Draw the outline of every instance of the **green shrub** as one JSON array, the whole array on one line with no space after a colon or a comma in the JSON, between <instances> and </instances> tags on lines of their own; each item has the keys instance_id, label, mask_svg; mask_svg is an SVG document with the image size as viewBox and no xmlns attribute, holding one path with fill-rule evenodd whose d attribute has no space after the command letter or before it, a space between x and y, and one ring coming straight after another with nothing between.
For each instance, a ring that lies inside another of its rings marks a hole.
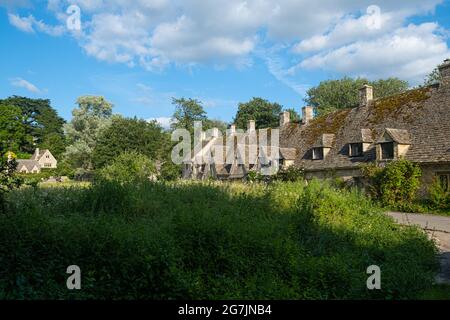
<instances>
[{"instance_id":1,"label":"green shrub","mask_svg":"<svg viewBox=\"0 0 450 320\"><path fill-rule=\"evenodd\" d=\"M369 181L369 192L372 197L380 201L383 205L402 209L409 206L416 198L416 194L420 186L420 182L421 170L419 166L407 160L402 159L388 163L385 167L379 167L375 164L367 165L362 168L362 172Z\"/></svg>"},{"instance_id":2,"label":"green shrub","mask_svg":"<svg viewBox=\"0 0 450 320\"><path fill-rule=\"evenodd\" d=\"M430 186L428 192L429 190L429 198L432 205L433 209L442 210L449 210L450 212L450 190L446 190L442 185L438 179L434 179L433 183Z\"/></svg>"},{"instance_id":3,"label":"green shrub","mask_svg":"<svg viewBox=\"0 0 450 320\"><path fill-rule=\"evenodd\" d=\"M274 178L274 180L288 182L293 182L303 180L304 176L304 170L300 168L298 168L294 166L290 166L286 168L281 168L277 173Z\"/></svg>"},{"instance_id":4,"label":"green shrub","mask_svg":"<svg viewBox=\"0 0 450 320\"><path fill-rule=\"evenodd\" d=\"M423 290L431 286L436 266L434 246L419 229L399 227L361 194L355 191L338 191L324 183L313 181L306 186L303 182L263 184L222 184L215 182L197 182L157 183L143 181L138 183L103 182L86 187L20 189L8 194L9 214L0 216L0 299L366 299L397 299L418 297ZM369 291L366 287L367 267L374 264L380 266L382 273L382 290ZM82 290L66 290L67 265L79 265L82 273Z\"/></svg>"},{"instance_id":5,"label":"green shrub","mask_svg":"<svg viewBox=\"0 0 450 320\"><path fill-rule=\"evenodd\" d=\"M120 154L113 162L113 163L99 170L96 178L100 180L109 181L114 181L124 183L128 183L143 180L148 180L156 175L156 169L154 163L147 157L134 151Z\"/></svg>"}]
</instances>

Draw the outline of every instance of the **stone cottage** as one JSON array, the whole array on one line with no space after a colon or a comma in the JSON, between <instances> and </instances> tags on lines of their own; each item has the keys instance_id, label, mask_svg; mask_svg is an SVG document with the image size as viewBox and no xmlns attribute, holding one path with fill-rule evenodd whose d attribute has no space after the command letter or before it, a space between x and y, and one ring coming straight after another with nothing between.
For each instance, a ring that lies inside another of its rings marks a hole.
<instances>
[{"instance_id":1,"label":"stone cottage","mask_svg":"<svg viewBox=\"0 0 450 320\"><path fill-rule=\"evenodd\" d=\"M42 169L53 169L57 168L57 161L50 151L48 149L40 150L38 147L31 158L32 159L18 159L17 162L18 163L17 167L17 171L21 173L40 173Z\"/></svg>"},{"instance_id":2,"label":"stone cottage","mask_svg":"<svg viewBox=\"0 0 450 320\"><path fill-rule=\"evenodd\" d=\"M279 161L280 167L292 165L305 170L306 179L333 177L340 177L347 181L357 183L361 181L361 165L374 162L383 165L397 159L404 158L420 165L423 172L422 179L422 193L434 179L438 179L446 188L450 188L450 60L446 60L439 68L441 79L440 83L407 91L403 93L380 99L374 99L373 88L367 85L360 89L360 102L358 107L344 109L314 119L313 107L304 107L301 123L292 123L287 112L283 113L280 118ZM234 177L234 171L239 171L238 178L250 170L259 170L259 167L244 166L240 169L230 166L205 169L218 178L226 179ZM195 158L191 164L186 165L186 176L193 178L204 177L204 173L197 176L188 172L195 172Z\"/></svg>"}]
</instances>

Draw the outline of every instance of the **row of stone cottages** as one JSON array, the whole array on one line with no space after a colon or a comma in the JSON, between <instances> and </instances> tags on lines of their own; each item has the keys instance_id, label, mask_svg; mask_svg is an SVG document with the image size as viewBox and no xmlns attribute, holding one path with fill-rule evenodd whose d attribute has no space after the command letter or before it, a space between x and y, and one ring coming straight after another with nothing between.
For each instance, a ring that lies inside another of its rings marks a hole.
<instances>
[{"instance_id":1,"label":"row of stone cottages","mask_svg":"<svg viewBox=\"0 0 450 320\"><path fill-rule=\"evenodd\" d=\"M292 123L288 112L281 113L279 131L280 139L279 158L271 160L278 162L279 167L295 166L304 169L306 179L329 177L331 175L340 177L347 181L359 183L361 179L361 165L373 162L384 165L390 161L403 158L419 164L423 172L421 192L425 193L429 184L435 179L439 180L445 188L450 188L450 60L446 59L439 69L441 77L440 83L415 89L396 95L381 99L374 99L373 88L367 85L360 89L360 107L345 109L323 116L314 118L313 107L303 107L302 123ZM215 135L204 140L202 150L183 165L183 178L204 179L211 177L219 179L243 179L251 169L258 171L264 168L256 163L247 163L241 164L238 160L240 156L237 151L230 155L225 164L205 164L197 161L200 155L208 154L214 146L220 145L226 148L222 139ZM246 133L249 136L255 129L255 122L250 120ZM233 124L226 134L233 137L236 129Z\"/></svg>"}]
</instances>

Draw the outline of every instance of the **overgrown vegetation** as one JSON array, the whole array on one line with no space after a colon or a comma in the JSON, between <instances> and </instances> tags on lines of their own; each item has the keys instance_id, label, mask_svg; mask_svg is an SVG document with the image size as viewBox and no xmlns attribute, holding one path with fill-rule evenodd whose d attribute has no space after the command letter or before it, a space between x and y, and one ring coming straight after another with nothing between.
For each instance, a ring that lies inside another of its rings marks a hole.
<instances>
[{"instance_id":1,"label":"overgrown vegetation","mask_svg":"<svg viewBox=\"0 0 450 320\"><path fill-rule=\"evenodd\" d=\"M397 225L357 191L337 191L325 183L313 181L306 187L303 182L262 185L181 182L175 183L152 183L148 181L134 184L102 183L87 187L21 189L8 193L7 214L0 215L0 299L271 299L393 299L416 298L431 285L436 267L435 247L420 230ZM366 287L366 268L371 265L379 265L382 271L382 290L369 291ZM82 271L82 290L66 290L67 265L79 265Z\"/></svg>"},{"instance_id":2,"label":"overgrown vegetation","mask_svg":"<svg viewBox=\"0 0 450 320\"><path fill-rule=\"evenodd\" d=\"M363 173L369 181L368 191L371 196L381 202L382 205L397 208L404 211L407 207L413 203L416 198L416 194L420 186L420 182L421 170L419 166L407 160L401 159L401 160L390 162L385 167L381 167L376 164L369 164L362 167L362 171Z\"/></svg>"}]
</instances>

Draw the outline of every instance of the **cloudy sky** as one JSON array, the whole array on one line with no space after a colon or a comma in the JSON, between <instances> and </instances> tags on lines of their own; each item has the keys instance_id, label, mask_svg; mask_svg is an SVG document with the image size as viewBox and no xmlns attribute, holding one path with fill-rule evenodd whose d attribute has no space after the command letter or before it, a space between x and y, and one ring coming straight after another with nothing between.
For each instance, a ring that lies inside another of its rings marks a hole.
<instances>
[{"instance_id":1,"label":"cloudy sky","mask_svg":"<svg viewBox=\"0 0 450 320\"><path fill-rule=\"evenodd\" d=\"M334 0L107 0L0 0L0 97L19 95L51 99L53 104L64 118L69 119L77 97L86 94L103 95L115 104L115 111L124 115L145 118L158 118L165 124L173 111L171 97L190 97L202 100L209 116L230 122L236 111L237 104L258 96L280 103L286 107L301 108L305 91L325 79L335 79L345 76L362 76L374 79L395 76L409 81L411 85L420 84L425 76L438 64L450 56L450 0L380 0L376 1Z\"/></svg>"}]
</instances>

